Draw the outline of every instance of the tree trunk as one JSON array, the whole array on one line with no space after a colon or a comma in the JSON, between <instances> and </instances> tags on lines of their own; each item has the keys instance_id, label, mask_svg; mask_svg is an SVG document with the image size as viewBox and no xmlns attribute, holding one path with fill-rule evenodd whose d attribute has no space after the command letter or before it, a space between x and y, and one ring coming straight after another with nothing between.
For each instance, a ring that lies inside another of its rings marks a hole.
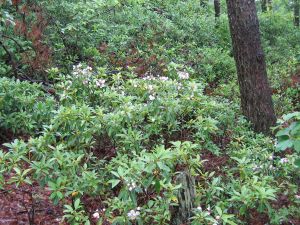
<instances>
[{"instance_id":1,"label":"tree trunk","mask_svg":"<svg viewBox=\"0 0 300 225\"><path fill-rule=\"evenodd\" d=\"M214 4L215 16L216 22L218 22L218 19L220 16L221 11L220 0L214 0Z\"/></svg>"},{"instance_id":2,"label":"tree trunk","mask_svg":"<svg viewBox=\"0 0 300 225\"><path fill-rule=\"evenodd\" d=\"M176 177L176 182L177 184L181 184L181 190L180 188L177 198L178 196L178 206L173 206L171 209L171 220L170 224L172 225L176 225L189 224L190 221L189 221L192 216L192 209L194 208L195 190L195 179L191 176L187 170L180 172Z\"/></svg>"},{"instance_id":3,"label":"tree trunk","mask_svg":"<svg viewBox=\"0 0 300 225\"><path fill-rule=\"evenodd\" d=\"M241 99L241 106L243 114L252 122L255 131L266 133L266 134L270 132L270 127L274 125L276 121L276 117L274 111L270 88L268 82L266 68L265 58L260 39L259 25L255 3L255 0L227 0L228 14L233 47L234 56L236 63Z\"/></svg>"},{"instance_id":4,"label":"tree trunk","mask_svg":"<svg viewBox=\"0 0 300 225\"><path fill-rule=\"evenodd\" d=\"M300 23L300 18L299 20L300 14L300 5L299 0L294 0L294 25L297 27L299 27Z\"/></svg>"},{"instance_id":5,"label":"tree trunk","mask_svg":"<svg viewBox=\"0 0 300 225\"><path fill-rule=\"evenodd\" d=\"M267 10L267 0L261 0L261 8L262 12L266 12Z\"/></svg>"}]
</instances>

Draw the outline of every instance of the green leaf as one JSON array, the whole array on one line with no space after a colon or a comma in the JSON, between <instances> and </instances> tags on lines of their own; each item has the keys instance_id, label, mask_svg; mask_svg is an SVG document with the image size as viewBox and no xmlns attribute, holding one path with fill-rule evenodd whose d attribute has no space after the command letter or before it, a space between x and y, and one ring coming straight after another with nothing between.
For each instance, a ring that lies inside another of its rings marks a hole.
<instances>
[{"instance_id":1,"label":"green leaf","mask_svg":"<svg viewBox=\"0 0 300 225\"><path fill-rule=\"evenodd\" d=\"M277 148L277 149L282 150L286 150L287 148L291 148L293 146L293 142L292 141L288 139L289 140L285 140L278 143Z\"/></svg>"},{"instance_id":2,"label":"green leaf","mask_svg":"<svg viewBox=\"0 0 300 225\"><path fill-rule=\"evenodd\" d=\"M283 116L283 119L286 121L291 119L295 117L300 117L300 112L295 112L293 113L287 114Z\"/></svg>"},{"instance_id":3,"label":"green leaf","mask_svg":"<svg viewBox=\"0 0 300 225\"><path fill-rule=\"evenodd\" d=\"M79 208L80 203L80 199L79 198L75 200L74 204L74 208L77 209Z\"/></svg>"},{"instance_id":4,"label":"green leaf","mask_svg":"<svg viewBox=\"0 0 300 225\"><path fill-rule=\"evenodd\" d=\"M295 165L300 168L300 158L299 158L295 160Z\"/></svg>"},{"instance_id":5,"label":"green leaf","mask_svg":"<svg viewBox=\"0 0 300 225\"><path fill-rule=\"evenodd\" d=\"M60 192L56 192L57 197L60 199L64 198L63 197L63 194Z\"/></svg>"},{"instance_id":6,"label":"green leaf","mask_svg":"<svg viewBox=\"0 0 300 225\"><path fill-rule=\"evenodd\" d=\"M294 146L295 151L299 153L300 153L300 140L295 140L293 144Z\"/></svg>"},{"instance_id":7,"label":"green leaf","mask_svg":"<svg viewBox=\"0 0 300 225\"><path fill-rule=\"evenodd\" d=\"M114 180L111 180L108 182L112 184L112 188L113 188L119 184L120 182L120 180L116 179L112 179Z\"/></svg>"},{"instance_id":8,"label":"green leaf","mask_svg":"<svg viewBox=\"0 0 300 225\"><path fill-rule=\"evenodd\" d=\"M222 216L222 212L223 213L220 207L216 206L216 209L219 215Z\"/></svg>"},{"instance_id":9,"label":"green leaf","mask_svg":"<svg viewBox=\"0 0 300 225\"><path fill-rule=\"evenodd\" d=\"M277 132L276 137L283 136L288 136L289 135L289 131L291 130L287 129L282 129L284 130L279 130L281 131Z\"/></svg>"},{"instance_id":10,"label":"green leaf","mask_svg":"<svg viewBox=\"0 0 300 225\"><path fill-rule=\"evenodd\" d=\"M110 172L117 177L121 177L120 176L117 172L113 171Z\"/></svg>"},{"instance_id":11,"label":"green leaf","mask_svg":"<svg viewBox=\"0 0 300 225\"><path fill-rule=\"evenodd\" d=\"M19 168L15 167L14 170L19 176L21 174L21 170Z\"/></svg>"},{"instance_id":12,"label":"green leaf","mask_svg":"<svg viewBox=\"0 0 300 225\"><path fill-rule=\"evenodd\" d=\"M161 188L161 185L159 180L155 180L155 189L157 193L159 193Z\"/></svg>"}]
</instances>

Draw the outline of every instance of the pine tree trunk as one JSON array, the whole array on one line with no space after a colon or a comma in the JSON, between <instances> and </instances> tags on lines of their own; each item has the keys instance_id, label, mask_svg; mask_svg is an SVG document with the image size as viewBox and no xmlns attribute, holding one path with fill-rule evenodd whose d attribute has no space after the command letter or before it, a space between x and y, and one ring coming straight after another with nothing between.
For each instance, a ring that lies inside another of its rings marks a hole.
<instances>
[{"instance_id":1,"label":"pine tree trunk","mask_svg":"<svg viewBox=\"0 0 300 225\"><path fill-rule=\"evenodd\" d=\"M274 111L270 88L268 82L266 68L265 58L260 39L259 25L255 3L255 0L227 0L228 14L233 47L234 56L236 63L241 99L241 106L243 114L252 122L255 131L259 132L268 133L270 132L270 127L274 125L276 121L276 117Z\"/></svg>"},{"instance_id":2,"label":"pine tree trunk","mask_svg":"<svg viewBox=\"0 0 300 225\"><path fill-rule=\"evenodd\" d=\"M300 23L300 17L299 19L300 15L300 5L299 0L294 0L294 25L297 27L299 27Z\"/></svg>"},{"instance_id":3,"label":"pine tree trunk","mask_svg":"<svg viewBox=\"0 0 300 225\"><path fill-rule=\"evenodd\" d=\"M215 16L216 21L217 23L218 19L220 16L221 11L220 0L214 0L214 4Z\"/></svg>"},{"instance_id":4,"label":"pine tree trunk","mask_svg":"<svg viewBox=\"0 0 300 225\"><path fill-rule=\"evenodd\" d=\"M261 0L261 8L262 12L266 12L267 10L267 0Z\"/></svg>"}]
</instances>

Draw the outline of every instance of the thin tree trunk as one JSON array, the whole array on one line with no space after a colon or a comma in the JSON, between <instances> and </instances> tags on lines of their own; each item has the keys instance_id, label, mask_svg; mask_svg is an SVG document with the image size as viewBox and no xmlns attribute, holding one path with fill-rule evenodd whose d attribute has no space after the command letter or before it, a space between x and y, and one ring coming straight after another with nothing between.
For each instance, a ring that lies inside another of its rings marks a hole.
<instances>
[{"instance_id":1,"label":"thin tree trunk","mask_svg":"<svg viewBox=\"0 0 300 225\"><path fill-rule=\"evenodd\" d=\"M255 0L227 0L228 14L233 47L234 57L236 62L241 98L241 106L243 114L252 122L255 131L259 132L268 133L270 132L270 127L275 124L276 120L271 94L271 90L268 83L265 59L264 53L261 44L258 18L255 4Z\"/></svg>"},{"instance_id":2,"label":"thin tree trunk","mask_svg":"<svg viewBox=\"0 0 300 225\"><path fill-rule=\"evenodd\" d=\"M299 27L300 23L300 18L299 20L300 14L300 5L299 0L294 0L294 25L297 27Z\"/></svg>"},{"instance_id":3,"label":"thin tree trunk","mask_svg":"<svg viewBox=\"0 0 300 225\"><path fill-rule=\"evenodd\" d=\"M215 17L217 23L220 16L221 12L220 0L214 0L214 3Z\"/></svg>"},{"instance_id":4,"label":"thin tree trunk","mask_svg":"<svg viewBox=\"0 0 300 225\"><path fill-rule=\"evenodd\" d=\"M267 10L267 0L261 0L261 8L262 12L266 12Z\"/></svg>"}]
</instances>

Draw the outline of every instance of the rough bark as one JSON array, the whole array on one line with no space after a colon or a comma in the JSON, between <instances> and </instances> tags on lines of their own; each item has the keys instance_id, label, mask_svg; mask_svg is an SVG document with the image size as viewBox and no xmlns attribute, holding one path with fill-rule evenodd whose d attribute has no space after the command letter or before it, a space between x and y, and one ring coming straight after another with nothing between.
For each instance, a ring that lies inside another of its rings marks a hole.
<instances>
[{"instance_id":1,"label":"rough bark","mask_svg":"<svg viewBox=\"0 0 300 225\"><path fill-rule=\"evenodd\" d=\"M177 175L176 179L176 183L182 185L177 197L178 199L178 206L173 207L171 211L172 211L171 225L176 225L189 224L189 220L192 216L192 209L194 208L194 204L193 204L195 197L195 182L194 178L190 175L188 171L183 171Z\"/></svg>"},{"instance_id":2,"label":"rough bark","mask_svg":"<svg viewBox=\"0 0 300 225\"><path fill-rule=\"evenodd\" d=\"M299 27L300 23L300 1L298 0L294 0L294 25L297 27Z\"/></svg>"},{"instance_id":3,"label":"rough bark","mask_svg":"<svg viewBox=\"0 0 300 225\"><path fill-rule=\"evenodd\" d=\"M241 99L241 106L243 114L252 122L255 131L259 132L268 133L270 132L270 127L275 124L276 120L271 94L271 90L268 83L266 68L265 58L260 39L259 25L255 3L255 0L227 0L229 22L232 40L234 57L236 62Z\"/></svg>"},{"instance_id":4,"label":"rough bark","mask_svg":"<svg viewBox=\"0 0 300 225\"><path fill-rule=\"evenodd\" d=\"M267 0L261 0L261 8L262 12L266 12L267 10Z\"/></svg>"},{"instance_id":5,"label":"rough bark","mask_svg":"<svg viewBox=\"0 0 300 225\"><path fill-rule=\"evenodd\" d=\"M214 6L215 14L216 22L220 16L221 12L220 0L214 0Z\"/></svg>"}]
</instances>

